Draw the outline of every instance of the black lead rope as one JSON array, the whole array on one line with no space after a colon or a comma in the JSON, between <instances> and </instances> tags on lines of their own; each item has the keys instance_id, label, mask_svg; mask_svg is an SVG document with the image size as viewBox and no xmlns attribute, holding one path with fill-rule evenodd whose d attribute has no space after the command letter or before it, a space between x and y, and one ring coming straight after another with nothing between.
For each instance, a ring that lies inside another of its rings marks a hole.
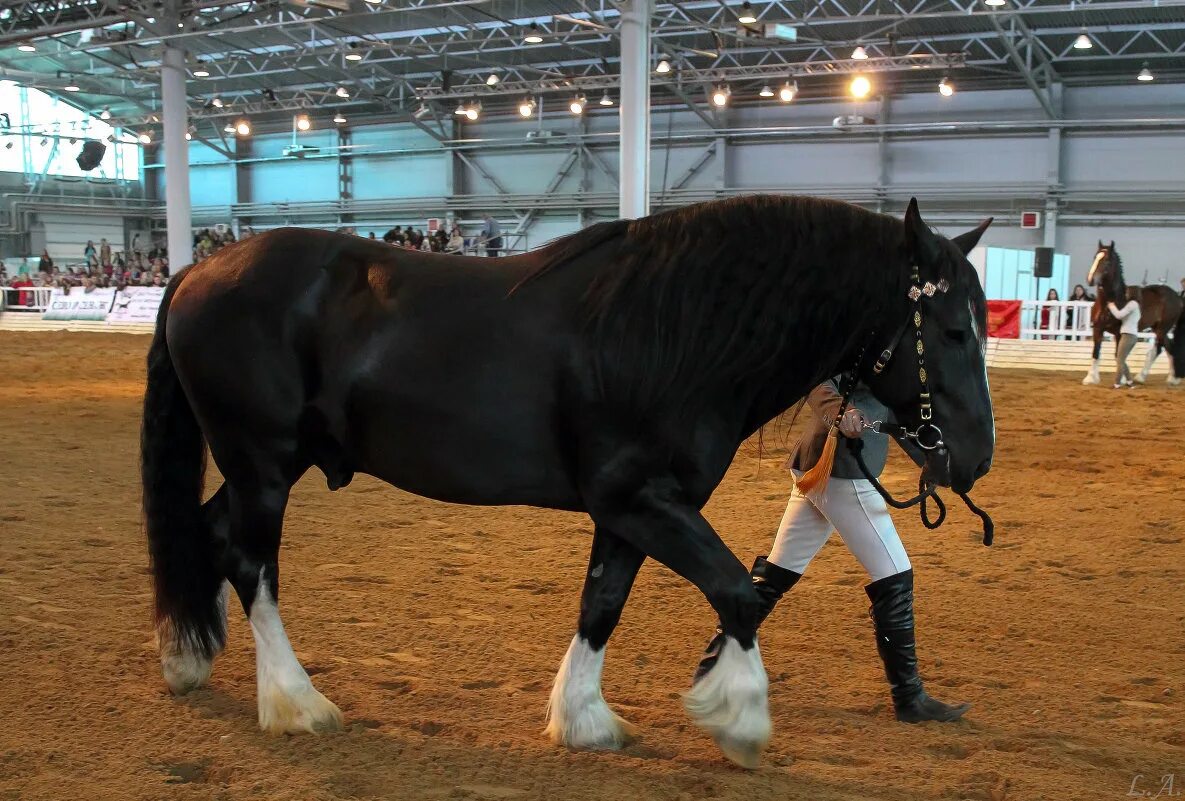
<instances>
[{"instance_id":1,"label":"black lead rope","mask_svg":"<svg viewBox=\"0 0 1185 801\"><path fill-rule=\"evenodd\" d=\"M947 514L946 506L937 492L937 486L927 486L923 478L919 478L919 494L906 501L899 501L891 496L867 467L862 454L864 444L860 438L846 440L847 445L851 451L861 472L888 505L897 509L907 509L919 504L921 521L927 529L934 530L940 527L945 522ZM994 539L994 524L989 514L974 504L966 493L956 493L971 512L980 518L983 528L983 536L982 541L985 546L992 546ZM938 510L938 517L934 521L929 518L927 503L931 498Z\"/></svg>"}]
</instances>

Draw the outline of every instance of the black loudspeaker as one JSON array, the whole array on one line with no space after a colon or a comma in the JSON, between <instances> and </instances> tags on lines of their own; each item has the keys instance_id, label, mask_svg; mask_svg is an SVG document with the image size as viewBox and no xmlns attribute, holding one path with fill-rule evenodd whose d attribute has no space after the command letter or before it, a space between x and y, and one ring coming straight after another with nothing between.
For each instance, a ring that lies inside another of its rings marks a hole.
<instances>
[{"instance_id":1,"label":"black loudspeaker","mask_svg":"<svg viewBox=\"0 0 1185 801\"><path fill-rule=\"evenodd\" d=\"M88 140L83 144L82 149L77 158L77 162L80 168L84 171L89 171L93 170L99 166L106 151L106 145L100 141L92 140Z\"/></svg>"},{"instance_id":2,"label":"black loudspeaker","mask_svg":"<svg viewBox=\"0 0 1185 801\"><path fill-rule=\"evenodd\" d=\"M1054 253L1053 248L1045 247L1036 247L1034 254L1034 277L1039 278L1052 278L1053 257Z\"/></svg>"}]
</instances>

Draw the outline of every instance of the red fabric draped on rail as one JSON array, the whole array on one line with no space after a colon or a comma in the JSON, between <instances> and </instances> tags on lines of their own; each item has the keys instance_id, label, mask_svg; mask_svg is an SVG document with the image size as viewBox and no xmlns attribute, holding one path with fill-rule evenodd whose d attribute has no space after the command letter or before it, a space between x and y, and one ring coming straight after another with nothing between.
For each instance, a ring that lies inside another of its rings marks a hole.
<instances>
[{"instance_id":1,"label":"red fabric draped on rail","mask_svg":"<svg viewBox=\"0 0 1185 801\"><path fill-rule=\"evenodd\" d=\"M988 320L987 332L990 337L1018 339L1020 334L1021 300L990 300L987 302L988 308Z\"/></svg>"}]
</instances>

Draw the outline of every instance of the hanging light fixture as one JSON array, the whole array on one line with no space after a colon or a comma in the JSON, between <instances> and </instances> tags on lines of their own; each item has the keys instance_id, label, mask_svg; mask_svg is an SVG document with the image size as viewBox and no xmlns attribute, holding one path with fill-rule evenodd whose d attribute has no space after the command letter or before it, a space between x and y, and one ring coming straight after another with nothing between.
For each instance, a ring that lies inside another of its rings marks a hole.
<instances>
[{"instance_id":1,"label":"hanging light fixture","mask_svg":"<svg viewBox=\"0 0 1185 801\"><path fill-rule=\"evenodd\" d=\"M654 71L659 74L665 74L670 72L672 68L669 60L665 56L661 56Z\"/></svg>"},{"instance_id":2,"label":"hanging light fixture","mask_svg":"<svg viewBox=\"0 0 1185 801\"><path fill-rule=\"evenodd\" d=\"M240 119L235 126L235 132L240 136L245 137L251 135L251 127L249 123L246 119Z\"/></svg>"},{"instance_id":3,"label":"hanging light fixture","mask_svg":"<svg viewBox=\"0 0 1185 801\"><path fill-rule=\"evenodd\" d=\"M721 108L727 105L731 92L729 87L725 84L720 84L712 91L711 100L714 106Z\"/></svg>"},{"instance_id":4,"label":"hanging light fixture","mask_svg":"<svg viewBox=\"0 0 1185 801\"><path fill-rule=\"evenodd\" d=\"M363 54L359 48L358 42L350 42L349 49L344 56L345 60L357 62L363 60Z\"/></svg>"},{"instance_id":5,"label":"hanging light fixture","mask_svg":"<svg viewBox=\"0 0 1185 801\"><path fill-rule=\"evenodd\" d=\"M609 93L607 89L603 94L599 101L599 105L604 106L611 106L615 104Z\"/></svg>"},{"instance_id":6,"label":"hanging light fixture","mask_svg":"<svg viewBox=\"0 0 1185 801\"><path fill-rule=\"evenodd\" d=\"M1150 69L1147 61L1145 61L1141 70L1137 76L1137 80L1143 82L1149 82L1154 80L1154 76Z\"/></svg>"},{"instance_id":7,"label":"hanging light fixture","mask_svg":"<svg viewBox=\"0 0 1185 801\"><path fill-rule=\"evenodd\" d=\"M867 60L869 56L866 50L863 46L858 46L852 51L851 58L854 60Z\"/></svg>"},{"instance_id":8,"label":"hanging light fixture","mask_svg":"<svg viewBox=\"0 0 1185 801\"><path fill-rule=\"evenodd\" d=\"M538 25L532 21L528 27L524 42L528 44L537 44L543 42L543 37Z\"/></svg>"},{"instance_id":9,"label":"hanging light fixture","mask_svg":"<svg viewBox=\"0 0 1185 801\"><path fill-rule=\"evenodd\" d=\"M151 144L151 135L147 132L139 134L138 140L141 144L146 145Z\"/></svg>"},{"instance_id":10,"label":"hanging light fixture","mask_svg":"<svg viewBox=\"0 0 1185 801\"><path fill-rule=\"evenodd\" d=\"M518 112L522 118L528 118L532 116L536 107L536 103L533 97L525 97L518 103Z\"/></svg>"},{"instance_id":11,"label":"hanging light fixture","mask_svg":"<svg viewBox=\"0 0 1185 801\"><path fill-rule=\"evenodd\" d=\"M72 80L63 87L64 91L71 92L76 92L80 91L80 87Z\"/></svg>"},{"instance_id":12,"label":"hanging light fixture","mask_svg":"<svg viewBox=\"0 0 1185 801\"><path fill-rule=\"evenodd\" d=\"M754 14L749 0L745 0L742 5L742 9L740 14L738 17L738 21L743 24L751 24L756 23L757 19Z\"/></svg>"},{"instance_id":13,"label":"hanging light fixture","mask_svg":"<svg viewBox=\"0 0 1185 801\"><path fill-rule=\"evenodd\" d=\"M296 116L295 121L295 126L298 131L308 131L311 127L311 121L307 114L301 114Z\"/></svg>"},{"instance_id":14,"label":"hanging light fixture","mask_svg":"<svg viewBox=\"0 0 1185 801\"><path fill-rule=\"evenodd\" d=\"M468 120L475 121L479 118L480 112L482 107L480 101L474 101L465 109L465 115Z\"/></svg>"},{"instance_id":15,"label":"hanging light fixture","mask_svg":"<svg viewBox=\"0 0 1185 801\"><path fill-rule=\"evenodd\" d=\"M862 75L858 75L850 82L849 89L852 96L858 99L866 98L870 93L872 88L871 81L866 77Z\"/></svg>"},{"instance_id":16,"label":"hanging light fixture","mask_svg":"<svg viewBox=\"0 0 1185 801\"><path fill-rule=\"evenodd\" d=\"M233 123L227 122L223 129L224 132L232 134L235 133L235 127Z\"/></svg>"},{"instance_id":17,"label":"hanging light fixture","mask_svg":"<svg viewBox=\"0 0 1185 801\"><path fill-rule=\"evenodd\" d=\"M17 47L18 50L22 52L36 52L36 47L33 43L28 41L25 41L20 43Z\"/></svg>"},{"instance_id":18,"label":"hanging light fixture","mask_svg":"<svg viewBox=\"0 0 1185 801\"><path fill-rule=\"evenodd\" d=\"M99 117L103 120L107 120L111 119L111 113L109 107L104 107L101 111Z\"/></svg>"},{"instance_id":19,"label":"hanging light fixture","mask_svg":"<svg viewBox=\"0 0 1185 801\"><path fill-rule=\"evenodd\" d=\"M221 98L216 96L209 101L213 107L218 108L223 108L224 104Z\"/></svg>"},{"instance_id":20,"label":"hanging light fixture","mask_svg":"<svg viewBox=\"0 0 1185 801\"><path fill-rule=\"evenodd\" d=\"M192 131L191 130L187 130L185 134L185 137L186 141L191 141L193 137Z\"/></svg>"},{"instance_id":21,"label":"hanging light fixture","mask_svg":"<svg viewBox=\"0 0 1185 801\"><path fill-rule=\"evenodd\" d=\"M787 103L793 101L798 91L797 83L795 82L787 81L779 90L779 98L781 102Z\"/></svg>"},{"instance_id":22,"label":"hanging light fixture","mask_svg":"<svg viewBox=\"0 0 1185 801\"><path fill-rule=\"evenodd\" d=\"M485 82L487 86L494 86L500 81L499 77L495 72L491 72L486 79Z\"/></svg>"},{"instance_id":23,"label":"hanging light fixture","mask_svg":"<svg viewBox=\"0 0 1185 801\"><path fill-rule=\"evenodd\" d=\"M984 0L985 4L990 7L998 7L1006 5L1006 0Z\"/></svg>"},{"instance_id":24,"label":"hanging light fixture","mask_svg":"<svg viewBox=\"0 0 1185 801\"><path fill-rule=\"evenodd\" d=\"M1073 43L1073 48L1079 50L1091 49L1093 47L1093 43L1091 39L1084 29L1082 33L1077 37Z\"/></svg>"},{"instance_id":25,"label":"hanging light fixture","mask_svg":"<svg viewBox=\"0 0 1185 801\"><path fill-rule=\"evenodd\" d=\"M578 115L582 114L587 101L586 96L582 93L577 93L570 103L569 106L571 113Z\"/></svg>"},{"instance_id":26,"label":"hanging light fixture","mask_svg":"<svg viewBox=\"0 0 1185 801\"><path fill-rule=\"evenodd\" d=\"M336 96L347 100L350 96L349 90L344 86L338 86L335 92Z\"/></svg>"},{"instance_id":27,"label":"hanging light fixture","mask_svg":"<svg viewBox=\"0 0 1185 801\"><path fill-rule=\"evenodd\" d=\"M340 111L334 114L336 115L332 118L334 123L340 125L346 123L346 119Z\"/></svg>"},{"instance_id":28,"label":"hanging light fixture","mask_svg":"<svg viewBox=\"0 0 1185 801\"><path fill-rule=\"evenodd\" d=\"M209 78L210 73L203 63L199 62L191 73L196 78Z\"/></svg>"},{"instance_id":29,"label":"hanging light fixture","mask_svg":"<svg viewBox=\"0 0 1185 801\"><path fill-rule=\"evenodd\" d=\"M774 93L771 87L767 84L764 84L759 93L759 97L773 97Z\"/></svg>"},{"instance_id":30,"label":"hanging light fixture","mask_svg":"<svg viewBox=\"0 0 1185 801\"><path fill-rule=\"evenodd\" d=\"M951 97L955 92L955 87L950 81L948 77L943 77L938 86L938 92L944 97Z\"/></svg>"}]
</instances>

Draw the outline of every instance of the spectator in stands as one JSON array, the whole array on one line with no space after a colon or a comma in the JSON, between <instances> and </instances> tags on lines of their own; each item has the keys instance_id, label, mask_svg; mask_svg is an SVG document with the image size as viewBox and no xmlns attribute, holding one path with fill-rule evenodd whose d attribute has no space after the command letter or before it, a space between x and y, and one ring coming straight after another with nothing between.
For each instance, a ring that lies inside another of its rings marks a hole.
<instances>
[{"instance_id":1,"label":"spectator in stands","mask_svg":"<svg viewBox=\"0 0 1185 801\"><path fill-rule=\"evenodd\" d=\"M404 235L400 226L396 225L385 233L382 240L390 244L401 244L404 240Z\"/></svg>"},{"instance_id":2,"label":"spectator in stands","mask_svg":"<svg viewBox=\"0 0 1185 801\"><path fill-rule=\"evenodd\" d=\"M1052 320L1058 320L1060 328L1061 314L1054 314L1054 307L1047 305L1043 305L1041 312L1040 328L1044 330L1050 329ZM1056 302L1060 300L1058 292L1054 288L1050 288L1047 294L1046 302ZM1042 335L1042 339L1058 338L1055 336L1051 337L1047 335Z\"/></svg>"},{"instance_id":3,"label":"spectator in stands","mask_svg":"<svg viewBox=\"0 0 1185 801\"><path fill-rule=\"evenodd\" d=\"M101 265L105 266L111 263L112 252L111 251L111 246L106 238L102 238L100 243L99 252L99 259Z\"/></svg>"},{"instance_id":4,"label":"spectator in stands","mask_svg":"<svg viewBox=\"0 0 1185 801\"><path fill-rule=\"evenodd\" d=\"M374 241L372 240L376 240L376 236L374 231L370 231L368 235L368 239Z\"/></svg>"},{"instance_id":5,"label":"spectator in stands","mask_svg":"<svg viewBox=\"0 0 1185 801\"><path fill-rule=\"evenodd\" d=\"M439 226L431 237L435 243L434 251L443 252L447 247L449 237L443 226Z\"/></svg>"},{"instance_id":6,"label":"spectator in stands","mask_svg":"<svg viewBox=\"0 0 1185 801\"><path fill-rule=\"evenodd\" d=\"M488 213L483 216L484 222L482 233L482 238L485 243L486 251L486 256L497 257L502 247L501 229L499 223Z\"/></svg>"},{"instance_id":7,"label":"spectator in stands","mask_svg":"<svg viewBox=\"0 0 1185 801\"><path fill-rule=\"evenodd\" d=\"M97 252L93 241L88 240L84 250L84 259L88 264L97 257Z\"/></svg>"},{"instance_id":8,"label":"spectator in stands","mask_svg":"<svg viewBox=\"0 0 1185 801\"><path fill-rule=\"evenodd\" d=\"M461 254L464 248L464 239L459 228L454 225L447 241L445 248L445 253Z\"/></svg>"},{"instance_id":9,"label":"spectator in stands","mask_svg":"<svg viewBox=\"0 0 1185 801\"><path fill-rule=\"evenodd\" d=\"M1083 285L1079 284L1074 287L1070 300L1073 301L1082 301L1093 302L1094 298L1089 295Z\"/></svg>"},{"instance_id":10,"label":"spectator in stands","mask_svg":"<svg viewBox=\"0 0 1185 801\"><path fill-rule=\"evenodd\" d=\"M40 272L47 273L52 271L54 264L46 249L43 250L40 256L38 268Z\"/></svg>"}]
</instances>

